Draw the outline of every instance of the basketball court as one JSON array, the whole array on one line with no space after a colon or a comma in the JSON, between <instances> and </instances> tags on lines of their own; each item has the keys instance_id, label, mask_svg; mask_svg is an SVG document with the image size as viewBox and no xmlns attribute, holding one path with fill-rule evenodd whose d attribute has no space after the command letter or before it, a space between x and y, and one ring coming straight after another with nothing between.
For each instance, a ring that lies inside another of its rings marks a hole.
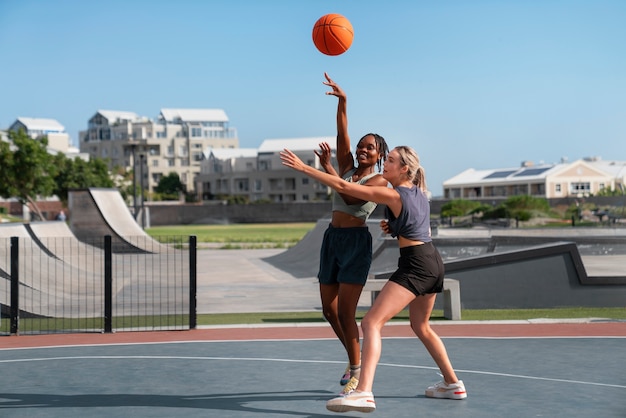
<instances>
[{"instance_id":1,"label":"basketball court","mask_svg":"<svg viewBox=\"0 0 626 418\"><path fill-rule=\"evenodd\" d=\"M374 391L378 409L372 414L352 413L336 414L325 409L325 402L341 390L338 380L345 366L344 351L327 325L298 325L225 327L173 332L126 332L114 334L81 334L9 337L3 338L0 359L3 377L0 383L0 416L5 417L302 417L359 416L400 417L430 416L455 417L626 417L626 387L625 364L626 322L587 321L547 322L447 323L435 326L445 343L456 370L468 389L468 399L460 401L432 399L424 397L424 388L440 379L433 362L419 341L413 337L407 324L391 324L386 327L382 358L377 370Z\"/></svg>"}]
</instances>

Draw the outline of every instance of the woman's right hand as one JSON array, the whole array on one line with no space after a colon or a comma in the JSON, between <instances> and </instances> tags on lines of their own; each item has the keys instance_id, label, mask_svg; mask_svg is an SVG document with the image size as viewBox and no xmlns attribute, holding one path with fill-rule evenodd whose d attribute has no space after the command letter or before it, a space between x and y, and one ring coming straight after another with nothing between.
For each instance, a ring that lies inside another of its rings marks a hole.
<instances>
[{"instance_id":1,"label":"woman's right hand","mask_svg":"<svg viewBox=\"0 0 626 418\"><path fill-rule=\"evenodd\" d=\"M391 232L389 228L388 220L384 219L380 221L380 226L383 233L388 234Z\"/></svg>"},{"instance_id":2,"label":"woman's right hand","mask_svg":"<svg viewBox=\"0 0 626 418\"><path fill-rule=\"evenodd\" d=\"M318 157L320 161L321 166L326 167L329 163L330 165L331 157L331 149L330 145L326 142L323 142L319 144L320 148L320 150L314 150L314 152Z\"/></svg>"}]
</instances>

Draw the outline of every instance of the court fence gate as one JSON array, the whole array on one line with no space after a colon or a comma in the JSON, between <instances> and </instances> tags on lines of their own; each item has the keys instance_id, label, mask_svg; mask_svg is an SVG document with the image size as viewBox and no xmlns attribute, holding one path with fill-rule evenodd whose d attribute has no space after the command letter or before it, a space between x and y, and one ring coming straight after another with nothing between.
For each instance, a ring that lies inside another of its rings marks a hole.
<instances>
[{"instance_id":1,"label":"court fence gate","mask_svg":"<svg viewBox=\"0 0 626 418\"><path fill-rule=\"evenodd\" d=\"M195 236L139 237L113 237L108 235L80 241L71 237L38 238L33 236L15 236L0 239L0 335L19 335L88 332L108 333L126 331L188 330L197 328L196 296L197 292L197 244Z\"/></svg>"}]
</instances>

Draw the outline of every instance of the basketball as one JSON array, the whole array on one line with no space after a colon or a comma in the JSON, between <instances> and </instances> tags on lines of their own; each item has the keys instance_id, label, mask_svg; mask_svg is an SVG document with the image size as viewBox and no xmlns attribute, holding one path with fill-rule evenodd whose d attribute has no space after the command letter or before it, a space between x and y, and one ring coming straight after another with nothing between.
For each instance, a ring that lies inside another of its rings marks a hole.
<instances>
[{"instance_id":1,"label":"basketball","mask_svg":"<svg viewBox=\"0 0 626 418\"><path fill-rule=\"evenodd\" d=\"M354 34L352 25L348 19L339 14L332 13L325 15L318 19L313 28L312 37L316 47L322 54L333 56L339 55L347 51L350 47L352 43Z\"/></svg>"}]
</instances>

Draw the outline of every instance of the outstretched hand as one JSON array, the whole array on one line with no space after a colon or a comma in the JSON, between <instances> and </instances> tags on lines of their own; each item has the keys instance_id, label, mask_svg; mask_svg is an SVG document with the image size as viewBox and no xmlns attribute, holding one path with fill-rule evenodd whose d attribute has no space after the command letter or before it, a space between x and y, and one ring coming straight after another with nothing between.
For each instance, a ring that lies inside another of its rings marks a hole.
<instances>
[{"instance_id":1,"label":"outstretched hand","mask_svg":"<svg viewBox=\"0 0 626 418\"><path fill-rule=\"evenodd\" d=\"M322 83L332 88L332 91L328 91L327 90L326 95L333 95L339 98L343 98L343 99L347 98L345 93L341 88L341 87L334 82L327 73L323 73L327 81L326 81Z\"/></svg>"},{"instance_id":2,"label":"outstretched hand","mask_svg":"<svg viewBox=\"0 0 626 418\"><path fill-rule=\"evenodd\" d=\"M323 142L319 144L320 148L320 150L314 150L314 152L318 157L322 166L325 166L326 164L330 164L331 156L331 149L330 145L326 142Z\"/></svg>"},{"instance_id":3,"label":"outstretched hand","mask_svg":"<svg viewBox=\"0 0 626 418\"><path fill-rule=\"evenodd\" d=\"M297 157L291 150L285 149L280 152L280 157L282 164L286 166L294 169L298 171L304 171L304 167L306 166L299 157Z\"/></svg>"}]
</instances>

